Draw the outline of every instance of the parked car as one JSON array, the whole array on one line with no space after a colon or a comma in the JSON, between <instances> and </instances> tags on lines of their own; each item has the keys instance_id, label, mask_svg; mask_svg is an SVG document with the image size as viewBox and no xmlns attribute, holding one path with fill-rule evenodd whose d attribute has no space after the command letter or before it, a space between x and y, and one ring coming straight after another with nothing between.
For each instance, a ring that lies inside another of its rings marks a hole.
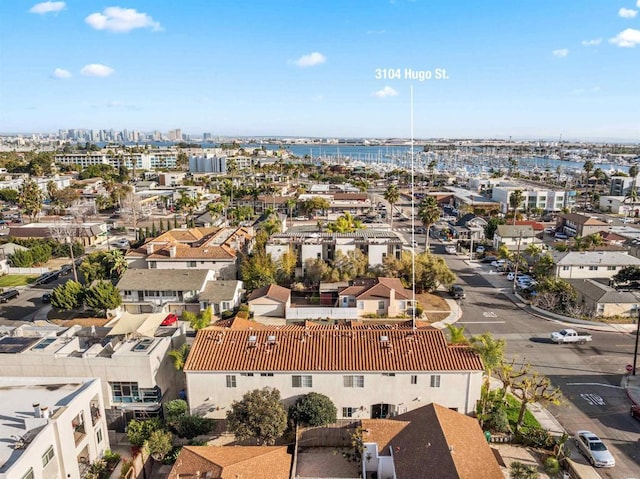
<instances>
[{"instance_id":1,"label":"parked car","mask_svg":"<svg viewBox=\"0 0 640 479\"><path fill-rule=\"evenodd\" d=\"M507 261L503 259L499 259L491 262L491 266L498 268L503 267L506 262Z\"/></svg>"},{"instance_id":2,"label":"parked car","mask_svg":"<svg viewBox=\"0 0 640 479\"><path fill-rule=\"evenodd\" d=\"M515 279L515 273L513 272L509 272L507 275L507 280L512 281Z\"/></svg>"},{"instance_id":3,"label":"parked car","mask_svg":"<svg viewBox=\"0 0 640 479\"><path fill-rule=\"evenodd\" d=\"M483 263L492 263L497 260L497 257L495 256L486 256L480 261Z\"/></svg>"},{"instance_id":4,"label":"parked car","mask_svg":"<svg viewBox=\"0 0 640 479\"><path fill-rule=\"evenodd\" d=\"M633 418L638 419L640 420L640 406L636 405L632 405L630 409L630 413Z\"/></svg>"},{"instance_id":5,"label":"parked car","mask_svg":"<svg viewBox=\"0 0 640 479\"><path fill-rule=\"evenodd\" d=\"M462 286L458 285L452 285L449 291L449 292L454 298L458 299L462 299L466 297L465 292Z\"/></svg>"},{"instance_id":6,"label":"parked car","mask_svg":"<svg viewBox=\"0 0 640 479\"><path fill-rule=\"evenodd\" d=\"M592 466L597 467L615 467L615 459L607 447L597 435L587 430L578 430L574 439L577 446L581 453L588 459Z\"/></svg>"},{"instance_id":7,"label":"parked car","mask_svg":"<svg viewBox=\"0 0 640 479\"><path fill-rule=\"evenodd\" d=\"M446 245L445 248L446 253L451 254L456 254L456 246L454 245Z\"/></svg>"},{"instance_id":8,"label":"parked car","mask_svg":"<svg viewBox=\"0 0 640 479\"><path fill-rule=\"evenodd\" d=\"M173 313L169 313L162 322L160 326L171 326L175 324L178 320L179 319L177 315Z\"/></svg>"},{"instance_id":9,"label":"parked car","mask_svg":"<svg viewBox=\"0 0 640 479\"><path fill-rule=\"evenodd\" d=\"M14 298L18 296L19 296L19 291L15 289L12 289L5 291L2 293L0 293L0 303L5 303Z\"/></svg>"},{"instance_id":10,"label":"parked car","mask_svg":"<svg viewBox=\"0 0 640 479\"><path fill-rule=\"evenodd\" d=\"M480 253L480 254L485 252L485 247L483 245L479 245L478 247L477 245L476 252L479 253Z\"/></svg>"},{"instance_id":11,"label":"parked car","mask_svg":"<svg viewBox=\"0 0 640 479\"><path fill-rule=\"evenodd\" d=\"M41 297L41 301L44 303L51 303L51 293L44 293Z\"/></svg>"}]
</instances>

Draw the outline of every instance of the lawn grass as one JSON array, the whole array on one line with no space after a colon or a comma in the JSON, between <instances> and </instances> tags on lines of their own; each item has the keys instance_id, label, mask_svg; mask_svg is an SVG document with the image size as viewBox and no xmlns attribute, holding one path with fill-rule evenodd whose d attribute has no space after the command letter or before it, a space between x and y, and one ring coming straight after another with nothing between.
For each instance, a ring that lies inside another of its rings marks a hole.
<instances>
[{"instance_id":1,"label":"lawn grass","mask_svg":"<svg viewBox=\"0 0 640 479\"><path fill-rule=\"evenodd\" d=\"M515 425L517 421L520 409L520 404L519 400L509 393L506 398L507 404L505 408L510 426L515 430ZM525 413L522 426L527 427L537 428L541 428L540 424L529 410L526 410Z\"/></svg>"},{"instance_id":2,"label":"lawn grass","mask_svg":"<svg viewBox=\"0 0 640 479\"><path fill-rule=\"evenodd\" d=\"M38 278L38 275L11 274L0 277L0 288L12 287L28 285Z\"/></svg>"}]
</instances>

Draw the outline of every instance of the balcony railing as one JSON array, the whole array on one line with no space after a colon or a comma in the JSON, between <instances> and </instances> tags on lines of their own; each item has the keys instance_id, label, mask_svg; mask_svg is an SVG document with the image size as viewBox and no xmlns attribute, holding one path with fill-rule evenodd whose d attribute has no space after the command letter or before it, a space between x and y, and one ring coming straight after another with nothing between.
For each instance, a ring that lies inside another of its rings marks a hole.
<instances>
[{"instance_id":1,"label":"balcony railing","mask_svg":"<svg viewBox=\"0 0 640 479\"><path fill-rule=\"evenodd\" d=\"M99 408L94 406L91 406L91 411L92 425L95 426L98 421L99 421L101 417L101 413Z\"/></svg>"},{"instance_id":2,"label":"balcony railing","mask_svg":"<svg viewBox=\"0 0 640 479\"><path fill-rule=\"evenodd\" d=\"M76 445L78 445L80 441L84 438L86 434L86 430L84 424L79 424L74 426L74 440Z\"/></svg>"}]
</instances>

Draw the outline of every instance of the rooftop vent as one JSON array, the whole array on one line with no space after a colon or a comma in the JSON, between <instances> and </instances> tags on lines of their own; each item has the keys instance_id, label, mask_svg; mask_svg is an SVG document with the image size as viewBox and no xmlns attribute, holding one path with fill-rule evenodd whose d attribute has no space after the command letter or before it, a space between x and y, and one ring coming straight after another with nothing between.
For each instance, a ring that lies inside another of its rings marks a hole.
<instances>
[{"instance_id":1,"label":"rooftop vent","mask_svg":"<svg viewBox=\"0 0 640 479\"><path fill-rule=\"evenodd\" d=\"M276 340L276 336L274 335L269 335L267 339L267 343L270 344L275 344Z\"/></svg>"},{"instance_id":2,"label":"rooftop vent","mask_svg":"<svg viewBox=\"0 0 640 479\"><path fill-rule=\"evenodd\" d=\"M381 335L380 337L380 341L382 348L391 348L391 344L389 340L389 337L385 335Z\"/></svg>"},{"instance_id":3,"label":"rooftop vent","mask_svg":"<svg viewBox=\"0 0 640 479\"><path fill-rule=\"evenodd\" d=\"M248 337L248 347L256 347L257 343L257 337L258 336L252 335Z\"/></svg>"}]
</instances>

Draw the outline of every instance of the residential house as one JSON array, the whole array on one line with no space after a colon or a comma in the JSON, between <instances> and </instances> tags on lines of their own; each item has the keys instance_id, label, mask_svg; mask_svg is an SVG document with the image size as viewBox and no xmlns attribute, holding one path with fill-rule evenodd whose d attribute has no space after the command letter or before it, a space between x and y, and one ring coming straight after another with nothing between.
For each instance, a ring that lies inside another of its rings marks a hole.
<instances>
[{"instance_id":1,"label":"residential house","mask_svg":"<svg viewBox=\"0 0 640 479\"><path fill-rule=\"evenodd\" d=\"M594 251L566 252L552 251L552 256L555 264L553 274L556 277L564 279L610 279L617 274L617 272L626 267L633 266L640 266L640 259L625 252L615 251Z\"/></svg>"},{"instance_id":2,"label":"residential house","mask_svg":"<svg viewBox=\"0 0 640 479\"><path fill-rule=\"evenodd\" d=\"M338 293L338 308L356 308L358 317L374 316L389 318L393 318L406 315L411 311L412 299L412 292L404 288L399 278L386 278L383 277L368 281L358 281Z\"/></svg>"},{"instance_id":3,"label":"residential house","mask_svg":"<svg viewBox=\"0 0 640 479\"><path fill-rule=\"evenodd\" d=\"M109 428L122 431L129 418L154 416L160 413L163 401L177 398L182 385L182 374L176 370L167 353L180 347L187 340L181 328L160 326L166 313L150 315L123 315L120 319L112 321L113 326L86 326L77 325L69 327L24 325L17 328L3 328L4 336L0 338L0 359L3 375L26 378L35 377L86 377L99 378L101 393L100 406L104 407ZM39 401L38 397L34 396L27 401Z\"/></svg>"},{"instance_id":4,"label":"residential house","mask_svg":"<svg viewBox=\"0 0 640 479\"><path fill-rule=\"evenodd\" d=\"M209 281L202 292L198 296L202 308L205 309L210 306L214 315L219 315L226 311L232 311L239 307L242 297L244 291L243 286L243 282L238 280L219 280L217 281Z\"/></svg>"},{"instance_id":5,"label":"residential house","mask_svg":"<svg viewBox=\"0 0 640 479\"><path fill-rule=\"evenodd\" d=\"M556 232L561 232L571 237L578 236L582 237L609 230L609 224L603 221L585 215L574 213L564 213L558 215L556 219Z\"/></svg>"},{"instance_id":6,"label":"residential house","mask_svg":"<svg viewBox=\"0 0 640 479\"><path fill-rule=\"evenodd\" d=\"M498 225L496 232L494 233L493 244L493 248L497 251L502 244L510 251L523 251L531 244L542 245L543 241L538 237L536 232L532 226L528 224L522 225L508 225Z\"/></svg>"},{"instance_id":7,"label":"residential house","mask_svg":"<svg viewBox=\"0 0 640 479\"><path fill-rule=\"evenodd\" d=\"M280 286L276 284L272 284L253 290L248 299L249 311L256 316L279 317L284 319L287 309L291 307L291 290Z\"/></svg>"},{"instance_id":8,"label":"residential house","mask_svg":"<svg viewBox=\"0 0 640 479\"><path fill-rule=\"evenodd\" d=\"M228 280L236 280L238 275L238 258L240 253L248 253L252 250L254 235L250 228L212 227L198 227L194 228L176 228L148 241L140 247L127 252L126 257L130 269L198 269L215 271L216 278Z\"/></svg>"},{"instance_id":9,"label":"residential house","mask_svg":"<svg viewBox=\"0 0 640 479\"><path fill-rule=\"evenodd\" d=\"M574 288L577 294L577 301L584 309L587 314L591 316L605 317L614 316L623 316L637 318L638 316L640 301L640 291L626 291L623 289L616 289L599 281L591 279L573 279L568 281Z\"/></svg>"},{"instance_id":10,"label":"residential house","mask_svg":"<svg viewBox=\"0 0 640 479\"><path fill-rule=\"evenodd\" d=\"M292 460L292 456L288 451L286 446L184 446L181 450L167 479L236 479L241 478L264 479L289 479Z\"/></svg>"},{"instance_id":11,"label":"residential house","mask_svg":"<svg viewBox=\"0 0 640 479\"><path fill-rule=\"evenodd\" d=\"M10 377L5 370L0 378L2 397L0 404L0 435L3 439L0 443L0 479L65 478L79 479L86 476L90 464L100 459L109 448L109 443L100 378L76 378L66 374L59 377ZM13 347L8 344L0 344L0 355Z\"/></svg>"},{"instance_id":12,"label":"residential house","mask_svg":"<svg viewBox=\"0 0 640 479\"><path fill-rule=\"evenodd\" d=\"M70 240L81 243L85 247L101 243L107 240L107 236L108 228L106 223L96 222L75 223L69 222L59 222L55 223L43 222L36 222L23 225L10 225L10 229L9 236L16 238L30 238L41 239L56 238L58 232Z\"/></svg>"},{"instance_id":13,"label":"residential house","mask_svg":"<svg viewBox=\"0 0 640 479\"><path fill-rule=\"evenodd\" d=\"M198 312L204 309L200 297L205 291L209 283L215 280L215 271L204 269L127 269L118 282L117 287L123 298L122 308L127 312L136 313L165 311L180 314L186 310ZM208 297L215 299L211 291ZM207 299L206 304L211 304Z\"/></svg>"},{"instance_id":14,"label":"residential house","mask_svg":"<svg viewBox=\"0 0 640 479\"><path fill-rule=\"evenodd\" d=\"M271 255L272 259L276 261L280 259L284 253L291 252L296 255L296 277L304 276L305 260L310 259L321 259L327 262L331 262L335 259L338 252L346 253L358 249L367 257L369 267L382 265L384 258L388 256L400 259L402 252L402 242L396 233L390 231L368 230L362 230L351 233L286 232L272 235L266 243L266 253Z\"/></svg>"},{"instance_id":15,"label":"residential house","mask_svg":"<svg viewBox=\"0 0 640 479\"><path fill-rule=\"evenodd\" d=\"M600 197L599 206L600 211L627 216L627 217L638 218L640 215L640 202L637 197L635 198L627 196L603 196Z\"/></svg>"},{"instance_id":16,"label":"residential house","mask_svg":"<svg viewBox=\"0 0 640 479\"><path fill-rule=\"evenodd\" d=\"M482 241L485 237L485 229L487 222L485 219L472 213L464 215L455 222L455 224L450 224L449 228L451 231L455 239L465 241L465 240Z\"/></svg>"},{"instance_id":17,"label":"residential house","mask_svg":"<svg viewBox=\"0 0 640 479\"><path fill-rule=\"evenodd\" d=\"M369 477L372 472L378 477L391 477L399 479L440 479L444 478L467 479L501 479L505 477L495 456L477 420L438 404L431 403L395 417L387 419L361 419L361 427L363 432L362 477Z\"/></svg>"},{"instance_id":18,"label":"residential house","mask_svg":"<svg viewBox=\"0 0 640 479\"><path fill-rule=\"evenodd\" d=\"M290 405L301 395L313 391L333 398L340 418L376 418L394 416L434 402L467 414L472 413L480 396L483 368L480 357L466 346L448 344L443 331L434 328L418 329L369 325L329 326L304 324L253 330L234 330L204 329L198 332L184 368L191 413L213 418L224 418L229 406L251 390L268 386L278 388L285 405Z\"/></svg>"},{"instance_id":19,"label":"residential house","mask_svg":"<svg viewBox=\"0 0 640 479\"><path fill-rule=\"evenodd\" d=\"M9 261L10 256L14 254L17 251L25 251L29 249L25 247L14 243L5 243L0 246L0 274L9 274L9 270L10 266Z\"/></svg>"}]
</instances>

